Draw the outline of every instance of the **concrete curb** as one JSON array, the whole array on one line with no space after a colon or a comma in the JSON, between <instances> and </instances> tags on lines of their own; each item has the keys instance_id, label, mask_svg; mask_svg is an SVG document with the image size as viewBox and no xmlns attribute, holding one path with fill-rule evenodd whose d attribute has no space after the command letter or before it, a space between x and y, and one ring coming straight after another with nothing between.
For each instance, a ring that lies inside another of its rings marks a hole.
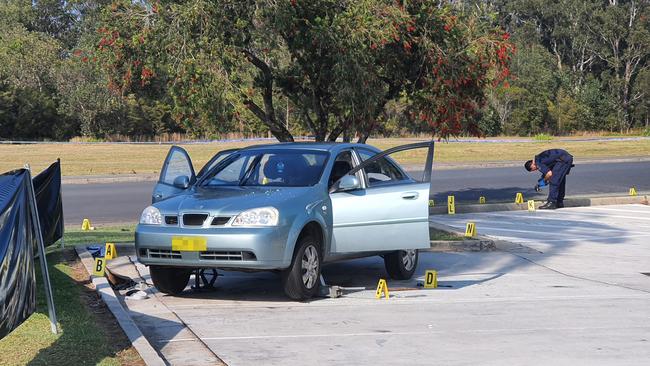
<instances>
[{"instance_id":1,"label":"concrete curb","mask_svg":"<svg viewBox=\"0 0 650 366\"><path fill-rule=\"evenodd\" d=\"M144 336L133 320L117 298L113 290L105 277L99 277L91 276L92 282L102 299L114 316L134 347L148 366L164 366L166 364ZM75 249L84 266L89 274L91 273L94 265L94 260L91 254L86 250L85 246L76 246Z\"/></svg>"},{"instance_id":2,"label":"concrete curb","mask_svg":"<svg viewBox=\"0 0 650 366\"><path fill-rule=\"evenodd\" d=\"M501 251L527 253L541 253L531 248L511 242L503 240L496 240L491 237L479 234L473 239L468 239L457 241L431 241L431 248L422 250L429 252L472 252ZM430 221L428 226L437 230L452 233L461 236L465 234L459 230L448 225Z\"/></svg>"},{"instance_id":3,"label":"concrete curb","mask_svg":"<svg viewBox=\"0 0 650 366\"><path fill-rule=\"evenodd\" d=\"M492 251L497 249L494 241L490 239L467 239L469 240L445 241L431 241L431 248L422 250L422 251L433 252L459 252L468 251L473 252L488 251Z\"/></svg>"},{"instance_id":4,"label":"concrete curb","mask_svg":"<svg viewBox=\"0 0 650 366\"><path fill-rule=\"evenodd\" d=\"M137 182L156 182L159 178L159 174L121 174L123 175L99 176L66 176L62 177L62 184L109 184L114 183Z\"/></svg>"},{"instance_id":5,"label":"concrete curb","mask_svg":"<svg viewBox=\"0 0 650 366\"><path fill-rule=\"evenodd\" d=\"M643 194L635 196L621 196L599 197L578 197L564 200L565 207L584 207L605 205L626 204L648 204L648 195ZM489 204L457 204L454 211L458 214L486 212L511 211L524 210L528 209L527 203L522 204L508 203L493 203ZM447 205L429 207L429 215L440 215L447 214ZM544 203L541 201L536 201L536 208Z\"/></svg>"}]
</instances>

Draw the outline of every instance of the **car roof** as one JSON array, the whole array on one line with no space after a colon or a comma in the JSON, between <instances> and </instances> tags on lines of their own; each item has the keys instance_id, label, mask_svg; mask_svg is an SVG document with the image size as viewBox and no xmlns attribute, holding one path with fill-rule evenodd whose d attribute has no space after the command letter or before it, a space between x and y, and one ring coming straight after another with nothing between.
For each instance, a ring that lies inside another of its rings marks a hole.
<instances>
[{"instance_id":1,"label":"car roof","mask_svg":"<svg viewBox=\"0 0 650 366\"><path fill-rule=\"evenodd\" d=\"M260 150L279 149L304 150L338 151L345 148L356 147L365 147L374 150L377 150L370 145L355 143L322 142L283 142L285 143L280 143L248 146L240 150Z\"/></svg>"}]
</instances>

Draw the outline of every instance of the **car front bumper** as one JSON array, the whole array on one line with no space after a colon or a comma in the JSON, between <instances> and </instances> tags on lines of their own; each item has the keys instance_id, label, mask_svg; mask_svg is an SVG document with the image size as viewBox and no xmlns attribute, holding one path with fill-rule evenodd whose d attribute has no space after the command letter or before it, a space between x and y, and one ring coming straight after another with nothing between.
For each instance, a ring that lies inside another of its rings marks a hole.
<instances>
[{"instance_id":1,"label":"car front bumper","mask_svg":"<svg viewBox=\"0 0 650 366\"><path fill-rule=\"evenodd\" d=\"M288 231L278 227L242 228L229 227L201 229L148 225L141 224L136 227L135 236L135 244L138 260L145 265L160 265L201 268L224 268L262 270L285 269L291 264L284 261L287 244ZM197 237L206 238L208 248L204 251L172 251L172 237Z\"/></svg>"}]
</instances>

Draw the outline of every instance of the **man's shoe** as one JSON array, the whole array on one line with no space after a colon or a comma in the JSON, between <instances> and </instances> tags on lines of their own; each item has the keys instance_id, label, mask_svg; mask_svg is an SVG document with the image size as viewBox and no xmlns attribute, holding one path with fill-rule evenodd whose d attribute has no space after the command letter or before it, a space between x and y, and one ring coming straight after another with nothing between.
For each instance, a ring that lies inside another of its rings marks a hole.
<instances>
[{"instance_id":1,"label":"man's shoe","mask_svg":"<svg viewBox=\"0 0 650 366\"><path fill-rule=\"evenodd\" d=\"M553 210L559 207L557 205L556 203L552 201L549 201L539 207L539 209Z\"/></svg>"},{"instance_id":2,"label":"man's shoe","mask_svg":"<svg viewBox=\"0 0 650 366\"><path fill-rule=\"evenodd\" d=\"M559 208L563 208L565 207L563 202L558 201L556 204L556 207Z\"/></svg>"}]
</instances>

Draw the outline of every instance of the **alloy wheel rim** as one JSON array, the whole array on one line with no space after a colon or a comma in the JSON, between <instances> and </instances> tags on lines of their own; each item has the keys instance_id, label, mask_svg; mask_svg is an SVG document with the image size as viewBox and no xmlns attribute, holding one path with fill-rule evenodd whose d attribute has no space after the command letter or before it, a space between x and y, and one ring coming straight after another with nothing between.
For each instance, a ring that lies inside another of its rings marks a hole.
<instances>
[{"instance_id":1,"label":"alloy wheel rim","mask_svg":"<svg viewBox=\"0 0 650 366\"><path fill-rule=\"evenodd\" d=\"M318 270L319 262L318 253L316 249L313 245L309 245L305 250L302 259L302 277L303 283L307 289L313 288L316 283L318 279Z\"/></svg>"},{"instance_id":2,"label":"alloy wheel rim","mask_svg":"<svg viewBox=\"0 0 650 366\"><path fill-rule=\"evenodd\" d=\"M402 260L405 270L410 271L414 268L415 264L416 254L416 250L406 250L401 253L403 253Z\"/></svg>"}]
</instances>

